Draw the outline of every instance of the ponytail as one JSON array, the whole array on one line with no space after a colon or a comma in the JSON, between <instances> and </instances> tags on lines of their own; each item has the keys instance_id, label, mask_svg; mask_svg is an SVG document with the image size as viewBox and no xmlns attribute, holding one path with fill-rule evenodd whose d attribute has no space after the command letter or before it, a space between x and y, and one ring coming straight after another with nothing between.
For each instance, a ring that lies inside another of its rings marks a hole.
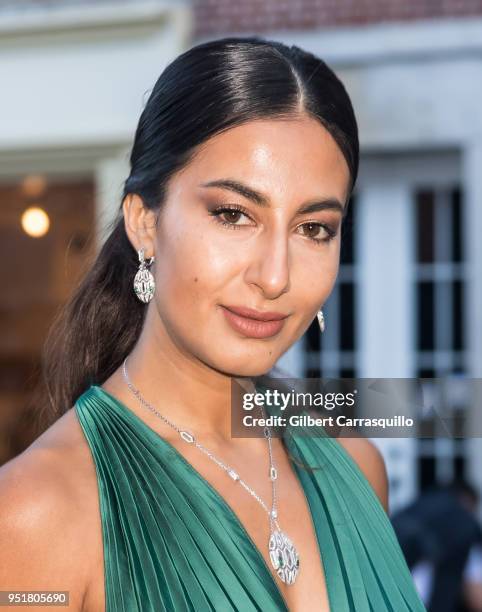
<instances>
[{"instance_id":1,"label":"ponytail","mask_svg":"<svg viewBox=\"0 0 482 612\"><path fill-rule=\"evenodd\" d=\"M111 232L90 269L73 293L70 300L54 319L43 348L42 357L42 381L48 400L48 405L43 406L43 413L40 417L43 426L48 426L73 405L77 397L91 385L101 383L113 373L132 349L140 335L146 310L133 291L133 280L138 266L137 255L126 234L123 216L111 225Z\"/></svg>"}]
</instances>

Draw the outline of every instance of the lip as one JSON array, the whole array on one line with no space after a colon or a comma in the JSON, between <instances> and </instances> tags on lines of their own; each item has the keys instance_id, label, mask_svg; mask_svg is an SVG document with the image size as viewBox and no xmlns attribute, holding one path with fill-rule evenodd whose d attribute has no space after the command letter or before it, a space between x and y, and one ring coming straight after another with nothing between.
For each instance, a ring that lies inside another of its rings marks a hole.
<instances>
[{"instance_id":1,"label":"lip","mask_svg":"<svg viewBox=\"0 0 482 612\"><path fill-rule=\"evenodd\" d=\"M246 318L253 319L261 321L275 321L284 319L288 316L282 313L276 312L265 312L259 311L246 307L230 306L222 306L234 313Z\"/></svg>"},{"instance_id":2,"label":"lip","mask_svg":"<svg viewBox=\"0 0 482 612\"><path fill-rule=\"evenodd\" d=\"M262 320L240 315L229 307L222 306L223 312L227 321L233 329L247 337L260 339L274 336L280 332L284 325L287 315L282 315L283 318ZM261 313L265 316L274 314L280 318L280 313ZM260 312L256 312L258 317ZM245 311L250 309L242 309Z\"/></svg>"}]
</instances>

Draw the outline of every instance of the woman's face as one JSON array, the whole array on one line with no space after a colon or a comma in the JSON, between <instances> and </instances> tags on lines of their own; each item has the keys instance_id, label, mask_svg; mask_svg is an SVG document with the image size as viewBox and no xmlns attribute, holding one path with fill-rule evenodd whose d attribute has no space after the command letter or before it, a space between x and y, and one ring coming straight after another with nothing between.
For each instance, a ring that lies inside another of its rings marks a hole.
<instances>
[{"instance_id":1,"label":"woman's face","mask_svg":"<svg viewBox=\"0 0 482 612\"><path fill-rule=\"evenodd\" d=\"M155 262L151 270L155 276L156 293L148 308L155 308L161 324L178 349L210 366L231 376L254 376L266 373L307 329L332 290L338 272L342 215L350 177L347 163L331 135L314 119L305 117L297 120L257 120L231 129L212 138L203 145L191 162L171 179L159 219L154 247ZM283 323L269 323L263 326L230 313L225 307L250 308L264 313L273 311L286 316ZM312 204L310 211L301 210Z\"/></svg>"}]
</instances>

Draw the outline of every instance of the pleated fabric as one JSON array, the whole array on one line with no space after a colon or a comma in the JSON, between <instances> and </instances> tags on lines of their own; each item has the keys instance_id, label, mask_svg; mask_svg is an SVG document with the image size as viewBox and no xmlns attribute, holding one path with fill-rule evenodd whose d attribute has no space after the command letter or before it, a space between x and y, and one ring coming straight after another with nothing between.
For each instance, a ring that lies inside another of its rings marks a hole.
<instances>
[{"instance_id":1,"label":"pleated fabric","mask_svg":"<svg viewBox=\"0 0 482 612\"><path fill-rule=\"evenodd\" d=\"M106 612L262 611L267 612L288 611L287 604L263 556L231 507L206 479L170 444L139 418L135 413L100 386L92 385L76 401L75 410L93 456L97 476L104 552L104 573ZM304 490L311 512L325 572L331 612L422 612L426 610L418 595L389 519L375 493L356 463L340 444L319 427L320 436L304 436L301 428L287 428L286 443L293 457L318 469L308 471L293 462L293 468Z\"/></svg>"}]
</instances>

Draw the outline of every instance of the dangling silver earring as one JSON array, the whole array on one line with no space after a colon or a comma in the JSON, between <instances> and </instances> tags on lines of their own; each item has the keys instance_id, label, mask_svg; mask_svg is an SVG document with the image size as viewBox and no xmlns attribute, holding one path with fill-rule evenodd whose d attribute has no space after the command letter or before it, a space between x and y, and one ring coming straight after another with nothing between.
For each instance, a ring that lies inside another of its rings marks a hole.
<instances>
[{"instance_id":1,"label":"dangling silver earring","mask_svg":"<svg viewBox=\"0 0 482 612\"><path fill-rule=\"evenodd\" d=\"M147 303L153 298L155 290L155 281L153 275L147 267L153 263L155 258L153 255L147 262L144 257L144 247L137 251L140 263L139 268L134 279L134 289L137 296L142 302Z\"/></svg>"},{"instance_id":2,"label":"dangling silver earring","mask_svg":"<svg viewBox=\"0 0 482 612\"><path fill-rule=\"evenodd\" d=\"M323 311L320 309L317 314L318 321L320 329L322 333L325 331L325 322L324 318Z\"/></svg>"}]
</instances>

